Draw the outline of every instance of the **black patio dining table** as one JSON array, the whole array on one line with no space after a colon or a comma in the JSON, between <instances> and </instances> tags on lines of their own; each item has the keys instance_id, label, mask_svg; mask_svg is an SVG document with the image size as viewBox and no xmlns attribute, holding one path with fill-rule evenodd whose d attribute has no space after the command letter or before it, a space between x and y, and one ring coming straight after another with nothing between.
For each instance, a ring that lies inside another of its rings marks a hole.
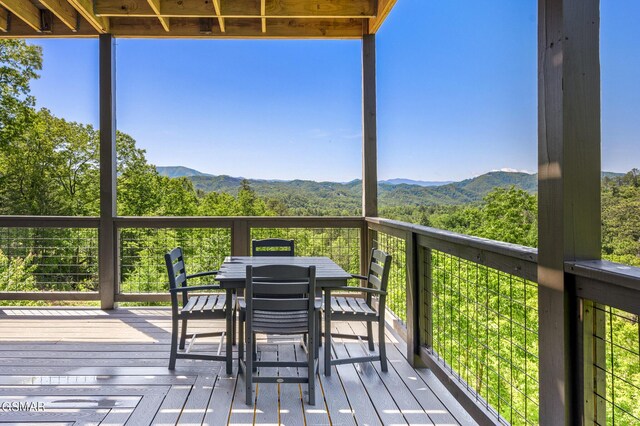
<instances>
[{"instance_id":1,"label":"black patio dining table","mask_svg":"<svg viewBox=\"0 0 640 426\"><path fill-rule=\"evenodd\" d=\"M313 257L295 256L291 257L247 256L231 256L225 258L216 277L220 284L227 292L227 304L232 302L232 292L245 287L246 279L246 269L247 265L257 266L278 264L316 267L316 286L324 291L325 306L330 306L330 289L347 285L347 280L353 277L328 257ZM226 324L227 336L231 336L232 324L232 307L227 305L226 314ZM227 354L232 351L232 339L227 337L226 343ZM227 358L227 374L232 374L232 360Z\"/></svg>"}]
</instances>

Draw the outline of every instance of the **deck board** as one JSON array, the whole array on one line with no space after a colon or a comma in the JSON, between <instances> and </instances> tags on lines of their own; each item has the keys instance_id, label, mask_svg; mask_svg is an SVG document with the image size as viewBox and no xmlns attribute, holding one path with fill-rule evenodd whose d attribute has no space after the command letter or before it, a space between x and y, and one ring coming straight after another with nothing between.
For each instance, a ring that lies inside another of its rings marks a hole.
<instances>
[{"instance_id":1,"label":"deck board","mask_svg":"<svg viewBox=\"0 0 640 426\"><path fill-rule=\"evenodd\" d=\"M383 374L378 363L347 364L332 367L332 377L326 378L321 370L316 387L316 406L307 405L307 384L254 384L255 407L245 405L244 379L234 362L234 375L225 374L224 362L179 360L174 371L167 370L171 321L169 310L136 308L105 312L91 309L49 308L2 308L0 315L0 401L44 402L45 411L0 412L0 424L6 423L134 425L156 424L160 425L283 424L287 425L434 424L473 424L469 416L429 370L414 370L403 357L404 345L390 330L387 334L387 350L389 357L389 372ZM263 360L303 360L306 354L296 339L259 336L258 355ZM359 341L334 339L332 351L342 357L350 355L361 356L369 351ZM261 374L296 375L307 374L304 368L285 368L262 369ZM198 338L193 351L217 350L218 338ZM223 320L193 328L197 332L224 328ZM362 330L363 324L337 324L341 331Z\"/></svg>"}]
</instances>

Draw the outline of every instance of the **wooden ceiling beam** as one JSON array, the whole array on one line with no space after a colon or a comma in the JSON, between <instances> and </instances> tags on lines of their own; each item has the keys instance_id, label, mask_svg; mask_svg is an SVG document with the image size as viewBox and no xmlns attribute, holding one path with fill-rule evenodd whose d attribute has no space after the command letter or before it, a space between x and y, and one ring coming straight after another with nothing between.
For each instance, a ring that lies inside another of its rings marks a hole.
<instances>
[{"instance_id":1,"label":"wooden ceiling beam","mask_svg":"<svg viewBox=\"0 0 640 426\"><path fill-rule=\"evenodd\" d=\"M14 15L29 25L33 29L38 32L41 32L41 19L40 10L32 3L28 0L0 0L0 4Z\"/></svg>"},{"instance_id":2,"label":"wooden ceiling beam","mask_svg":"<svg viewBox=\"0 0 640 426\"><path fill-rule=\"evenodd\" d=\"M368 18L375 17L375 0L313 0L309 1L293 0L266 0L263 13L262 0L229 0L225 1L215 0L160 0L161 17L212 17L235 18L302 18ZM146 0L95 0L95 11L98 16L112 16L151 17L157 15Z\"/></svg>"},{"instance_id":3,"label":"wooden ceiling beam","mask_svg":"<svg viewBox=\"0 0 640 426\"><path fill-rule=\"evenodd\" d=\"M76 9L78 13L84 17L91 25L94 29L100 33L107 33L110 27L108 18L98 16L94 13L93 0L68 0L71 5Z\"/></svg>"},{"instance_id":4,"label":"wooden ceiling beam","mask_svg":"<svg viewBox=\"0 0 640 426\"><path fill-rule=\"evenodd\" d=\"M389 14L396 3L397 0L378 0L376 16L369 19L368 30L369 34L375 34L379 29Z\"/></svg>"},{"instance_id":5,"label":"wooden ceiling beam","mask_svg":"<svg viewBox=\"0 0 640 426\"><path fill-rule=\"evenodd\" d=\"M225 19L225 33L213 26L211 33L203 33L199 20L176 18L171 20L171 32L166 32L156 18L133 18L117 17L111 19L110 33L117 37L156 38L168 37L175 38L261 38L310 38L323 39L332 38L355 39L362 37L362 25L361 20L350 19L332 20L298 19L269 19L269 33L263 33L260 21L253 19Z\"/></svg>"},{"instance_id":6,"label":"wooden ceiling beam","mask_svg":"<svg viewBox=\"0 0 640 426\"><path fill-rule=\"evenodd\" d=\"M265 33L266 33L266 0L261 0L261 22L262 32Z\"/></svg>"},{"instance_id":7,"label":"wooden ceiling beam","mask_svg":"<svg viewBox=\"0 0 640 426\"><path fill-rule=\"evenodd\" d=\"M40 0L40 3L48 9L69 28L73 31L77 31L78 23L78 12L65 0Z\"/></svg>"},{"instance_id":8,"label":"wooden ceiling beam","mask_svg":"<svg viewBox=\"0 0 640 426\"><path fill-rule=\"evenodd\" d=\"M222 17L222 12L220 0L213 0L214 9L217 16L220 29L220 30L223 34L225 31L225 24L224 17Z\"/></svg>"},{"instance_id":9,"label":"wooden ceiling beam","mask_svg":"<svg viewBox=\"0 0 640 426\"><path fill-rule=\"evenodd\" d=\"M8 13L6 9L2 8L0 8L0 32L2 32L6 33L8 30Z\"/></svg>"},{"instance_id":10,"label":"wooden ceiling beam","mask_svg":"<svg viewBox=\"0 0 640 426\"><path fill-rule=\"evenodd\" d=\"M53 21L52 32L35 31L33 28L14 16L10 16L8 32L4 33L0 33L0 38L76 38L95 37L98 33L93 27L85 23L84 25L81 23L77 31L73 31L59 20L60 19L51 13Z\"/></svg>"},{"instance_id":11,"label":"wooden ceiling beam","mask_svg":"<svg viewBox=\"0 0 640 426\"><path fill-rule=\"evenodd\" d=\"M161 16L161 7L160 0L148 0L149 5L157 16L160 22L163 27L167 32L170 31L169 22L169 18L164 18L166 17Z\"/></svg>"}]
</instances>

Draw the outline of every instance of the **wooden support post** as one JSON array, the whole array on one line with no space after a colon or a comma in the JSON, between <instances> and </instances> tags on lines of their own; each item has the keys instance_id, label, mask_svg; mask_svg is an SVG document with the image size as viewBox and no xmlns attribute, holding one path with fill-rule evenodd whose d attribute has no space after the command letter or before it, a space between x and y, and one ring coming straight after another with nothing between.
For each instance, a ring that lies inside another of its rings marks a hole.
<instances>
[{"instance_id":1,"label":"wooden support post","mask_svg":"<svg viewBox=\"0 0 640 426\"><path fill-rule=\"evenodd\" d=\"M369 239L369 229L367 221L363 219L360 231L360 275L368 275L369 258L371 251L371 247Z\"/></svg>"},{"instance_id":2,"label":"wooden support post","mask_svg":"<svg viewBox=\"0 0 640 426\"><path fill-rule=\"evenodd\" d=\"M420 345L430 349L432 348L433 325L432 300L432 270L431 249L425 247L417 244L418 250L418 265L417 265L419 285L419 311L420 313L419 324L421 335Z\"/></svg>"},{"instance_id":3,"label":"wooden support post","mask_svg":"<svg viewBox=\"0 0 640 426\"><path fill-rule=\"evenodd\" d=\"M250 229L246 220L237 219L233 221L232 230L232 243L231 252L232 256L248 256L250 252L249 246L250 244Z\"/></svg>"},{"instance_id":4,"label":"wooden support post","mask_svg":"<svg viewBox=\"0 0 640 426\"><path fill-rule=\"evenodd\" d=\"M376 66L375 43L375 35L363 35L362 46L362 81L363 111L363 137L362 160L362 174L363 216L368 217L374 217L378 216L377 202L377 140L376 117Z\"/></svg>"},{"instance_id":5,"label":"wooden support post","mask_svg":"<svg viewBox=\"0 0 640 426\"><path fill-rule=\"evenodd\" d=\"M115 94L115 43L111 34L103 34L99 36L100 112L100 215L99 238L99 284L102 309L113 309L115 305L115 295L118 277L117 268L118 260L116 229L114 223L114 219L117 214L116 203L116 163L117 159L116 152Z\"/></svg>"},{"instance_id":6,"label":"wooden support post","mask_svg":"<svg viewBox=\"0 0 640 426\"><path fill-rule=\"evenodd\" d=\"M540 424L574 424L582 422L580 382L582 374L575 359L582 354L576 336L578 314L572 280L564 274L564 262L568 260L599 259L601 247L600 196L600 79L599 56L599 0L539 0L539 152L539 252L538 256L540 387Z\"/></svg>"},{"instance_id":7,"label":"wooden support post","mask_svg":"<svg viewBox=\"0 0 640 426\"><path fill-rule=\"evenodd\" d=\"M582 334L578 337L582 337L583 347L582 366L584 381L584 425L599 424L606 424L606 405L604 396L606 395L606 375L605 333L605 314L603 307L584 299L582 309Z\"/></svg>"},{"instance_id":8,"label":"wooden support post","mask_svg":"<svg viewBox=\"0 0 640 426\"><path fill-rule=\"evenodd\" d=\"M425 367L419 355L420 355L421 328L420 323L421 319L420 314L420 296L421 290L418 269L419 260L418 255L417 235L407 230L405 240L406 278L406 322L407 336L406 340L407 346L406 358L411 366L418 366Z\"/></svg>"}]
</instances>

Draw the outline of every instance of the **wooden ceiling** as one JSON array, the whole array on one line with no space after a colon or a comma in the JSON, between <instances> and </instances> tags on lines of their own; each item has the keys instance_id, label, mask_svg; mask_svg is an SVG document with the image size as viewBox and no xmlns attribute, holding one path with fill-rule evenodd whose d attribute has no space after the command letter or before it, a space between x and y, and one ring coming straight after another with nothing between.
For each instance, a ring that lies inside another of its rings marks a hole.
<instances>
[{"instance_id":1,"label":"wooden ceiling","mask_svg":"<svg viewBox=\"0 0 640 426\"><path fill-rule=\"evenodd\" d=\"M0 0L0 38L17 37L93 37L106 32L118 37L157 38L167 37L204 38L360 38L365 34L371 34L377 31L397 0Z\"/></svg>"}]
</instances>

